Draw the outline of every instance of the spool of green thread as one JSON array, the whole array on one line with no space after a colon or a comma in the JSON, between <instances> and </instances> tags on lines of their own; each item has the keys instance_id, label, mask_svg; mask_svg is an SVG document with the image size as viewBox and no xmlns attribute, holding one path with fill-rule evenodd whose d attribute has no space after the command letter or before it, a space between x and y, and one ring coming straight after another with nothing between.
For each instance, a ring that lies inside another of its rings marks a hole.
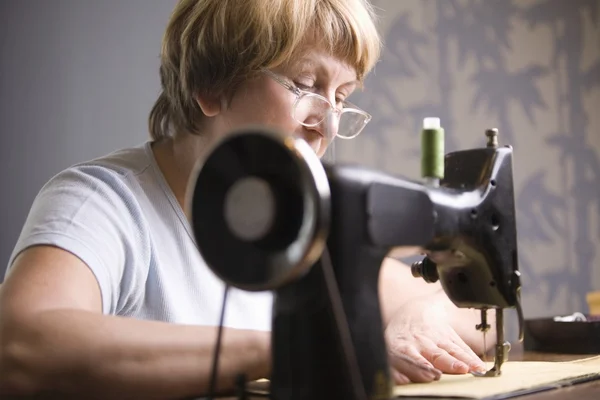
<instances>
[{"instance_id":1,"label":"spool of green thread","mask_svg":"<svg viewBox=\"0 0 600 400\"><path fill-rule=\"evenodd\" d=\"M441 127L439 118L425 118L423 122L423 128L421 132L421 174L423 178L436 180L443 179L444 175L444 164L445 150L444 129Z\"/></svg>"}]
</instances>

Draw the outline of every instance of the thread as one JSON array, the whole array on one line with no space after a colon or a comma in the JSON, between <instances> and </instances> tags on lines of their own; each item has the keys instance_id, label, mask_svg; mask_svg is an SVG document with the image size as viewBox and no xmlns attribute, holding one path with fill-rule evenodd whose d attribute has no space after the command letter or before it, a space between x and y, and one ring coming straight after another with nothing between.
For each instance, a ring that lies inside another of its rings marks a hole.
<instances>
[{"instance_id":1,"label":"thread","mask_svg":"<svg viewBox=\"0 0 600 400\"><path fill-rule=\"evenodd\" d=\"M425 118L423 122L423 128L421 132L421 174L423 178L430 179L443 179L444 175L445 142L444 129L441 127L439 118Z\"/></svg>"}]
</instances>

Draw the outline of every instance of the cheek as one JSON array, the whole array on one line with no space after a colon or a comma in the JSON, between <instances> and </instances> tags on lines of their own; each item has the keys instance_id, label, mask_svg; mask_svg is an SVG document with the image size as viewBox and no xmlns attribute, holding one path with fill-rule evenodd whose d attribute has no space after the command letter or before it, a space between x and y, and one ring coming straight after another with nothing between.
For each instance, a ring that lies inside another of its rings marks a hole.
<instances>
[{"instance_id":1,"label":"cheek","mask_svg":"<svg viewBox=\"0 0 600 400\"><path fill-rule=\"evenodd\" d=\"M254 96L248 96L244 99L233 104L228 117L229 124L232 128L241 127L245 125L264 125L278 130L285 134L291 135L301 127L292 117L292 107L293 101L289 97L279 96L271 93L269 94L257 94Z\"/></svg>"},{"instance_id":2,"label":"cheek","mask_svg":"<svg viewBox=\"0 0 600 400\"><path fill-rule=\"evenodd\" d=\"M274 96L265 101L256 104L256 108L254 110L254 115L255 123L267 125L268 126L281 131L285 134L293 134L297 129L298 123L293 119L291 110L292 102L286 98L278 98Z\"/></svg>"}]
</instances>

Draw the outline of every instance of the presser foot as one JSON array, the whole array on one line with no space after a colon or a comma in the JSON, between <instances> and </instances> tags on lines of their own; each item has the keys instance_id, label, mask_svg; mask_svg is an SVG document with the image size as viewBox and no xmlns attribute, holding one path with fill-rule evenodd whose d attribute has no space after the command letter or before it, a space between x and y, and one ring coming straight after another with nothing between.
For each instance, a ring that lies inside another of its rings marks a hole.
<instances>
[{"instance_id":1,"label":"presser foot","mask_svg":"<svg viewBox=\"0 0 600 400\"><path fill-rule=\"evenodd\" d=\"M508 360L508 354L511 348L510 342L505 342L503 343L498 343L496 346L496 352L494 362L494 366L489 370L485 372L471 372L472 375L478 377L496 377L501 375L501 368L504 363Z\"/></svg>"}]
</instances>

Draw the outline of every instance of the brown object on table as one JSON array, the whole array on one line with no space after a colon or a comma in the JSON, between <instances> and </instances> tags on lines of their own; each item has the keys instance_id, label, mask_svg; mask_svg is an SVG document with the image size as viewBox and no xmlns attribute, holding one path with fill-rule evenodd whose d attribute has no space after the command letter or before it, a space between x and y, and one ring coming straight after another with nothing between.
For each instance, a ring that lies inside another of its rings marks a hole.
<instances>
[{"instance_id":1,"label":"brown object on table","mask_svg":"<svg viewBox=\"0 0 600 400\"><path fill-rule=\"evenodd\" d=\"M562 317L557 318L553 317L530 319L525 320L525 329L524 348L528 351L532 351L580 355L578 358L582 358L587 355L600 354L600 317L596 317L586 316L581 313L576 313L570 316Z\"/></svg>"},{"instance_id":2,"label":"brown object on table","mask_svg":"<svg viewBox=\"0 0 600 400\"><path fill-rule=\"evenodd\" d=\"M600 291L594 291L596 292L591 292L587 293L586 298L589 310L589 314L595 316L600 316Z\"/></svg>"}]
</instances>

